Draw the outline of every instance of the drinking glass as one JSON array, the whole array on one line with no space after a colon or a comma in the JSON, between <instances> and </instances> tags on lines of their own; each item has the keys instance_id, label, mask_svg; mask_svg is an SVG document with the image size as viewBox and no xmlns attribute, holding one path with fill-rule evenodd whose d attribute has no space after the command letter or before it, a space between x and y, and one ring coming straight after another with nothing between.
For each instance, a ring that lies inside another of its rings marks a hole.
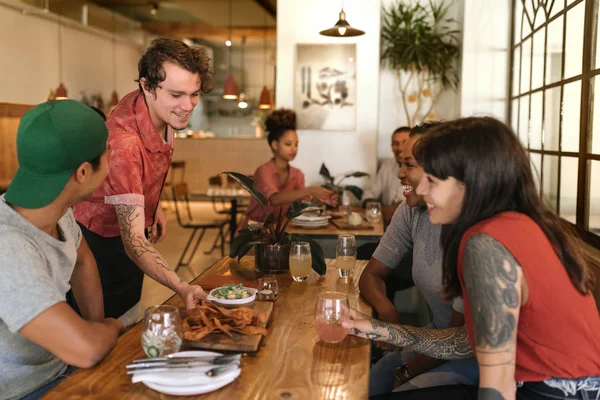
<instances>
[{"instance_id":1,"label":"drinking glass","mask_svg":"<svg viewBox=\"0 0 600 400\"><path fill-rule=\"evenodd\" d=\"M278 293L278 283L276 279L272 277L265 276L258 279L258 296L259 300L266 301L275 301L277 297Z\"/></svg>"},{"instance_id":2,"label":"drinking glass","mask_svg":"<svg viewBox=\"0 0 600 400\"><path fill-rule=\"evenodd\" d=\"M366 217L368 222L372 223L372 224L381 222L382 217L381 204L381 203L373 201L371 202L367 202L366 207Z\"/></svg>"},{"instance_id":3,"label":"drinking glass","mask_svg":"<svg viewBox=\"0 0 600 400\"><path fill-rule=\"evenodd\" d=\"M180 349L182 343L181 324L181 320L178 308L174 306L160 305L162 306L154 306L147 309L144 314L142 337L142 346L147 356L152 357L160 357L175 353Z\"/></svg>"},{"instance_id":4,"label":"drinking glass","mask_svg":"<svg viewBox=\"0 0 600 400\"><path fill-rule=\"evenodd\" d=\"M336 265L338 269L340 278L343 280L348 280L352 277L356 262L357 254L357 250L355 236L346 234L338 236L336 248Z\"/></svg>"},{"instance_id":5,"label":"drinking glass","mask_svg":"<svg viewBox=\"0 0 600 400\"><path fill-rule=\"evenodd\" d=\"M348 215L350 213L351 209L350 198L348 194L348 191L344 190L342 193L341 198L338 200L340 201L339 210L343 215L344 217Z\"/></svg>"},{"instance_id":6,"label":"drinking glass","mask_svg":"<svg viewBox=\"0 0 600 400\"><path fill-rule=\"evenodd\" d=\"M291 245L289 262L290 266L290 272L294 280L294 281L301 282L306 281L312 270L312 260L310 248L310 244L307 242L293 242Z\"/></svg>"},{"instance_id":7,"label":"drinking glass","mask_svg":"<svg viewBox=\"0 0 600 400\"><path fill-rule=\"evenodd\" d=\"M342 327L342 322L349 319L349 302L346 294L339 292L324 292L319 294L316 305L315 314L315 328L318 335L323 342L330 343L336 343L340 342L344 339L348 332L346 328Z\"/></svg>"}]
</instances>

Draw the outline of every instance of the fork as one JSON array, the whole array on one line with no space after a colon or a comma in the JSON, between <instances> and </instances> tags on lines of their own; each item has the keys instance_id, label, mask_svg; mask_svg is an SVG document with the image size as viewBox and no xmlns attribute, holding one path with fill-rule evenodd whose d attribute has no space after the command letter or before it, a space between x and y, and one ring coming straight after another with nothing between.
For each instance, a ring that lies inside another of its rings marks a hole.
<instances>
[{"instance_id":1,"label":"fork","mask_svg":"<svg viewBox=\"0 0 600 400\"><path fill-rule=\"evenodd\" d=\"M228 364L233 361L241 359L241 354L227 354L229 355L211 356L185 357L160 357L140 359L134 360L132 365L167 364L184 364L192 362L200 362L209 363L217 365Z\"/></svg>"},{"instance_id":2,"label":"fork","mask_svg":"<svg viewBox=\"0 0 600 400\"><path fill-rule=\"evenodd\" d=\"M193 370L198 368L198 366L186 365L178 365L174 366L165 366L147 367L142 369L130 370L126 371L128 375L133 374L137 372L142 372L146 371L153 372L166 372L176 370L176 371L185 370ZM238 368L238 364L230 365L215 367L207 371L200 373L210 377L215 377L230 371Z\"/></svg>"}]
</instances>

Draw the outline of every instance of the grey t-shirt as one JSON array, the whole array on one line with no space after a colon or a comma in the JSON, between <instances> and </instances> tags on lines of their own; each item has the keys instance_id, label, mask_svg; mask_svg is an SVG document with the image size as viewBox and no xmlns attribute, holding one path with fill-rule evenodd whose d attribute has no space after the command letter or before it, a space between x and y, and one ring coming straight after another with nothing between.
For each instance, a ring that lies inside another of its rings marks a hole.
<instances>
[{"instance_id":1,"label":"grey t-shirt","mask_svg":"<svg viewBox=\"0 0 600 400\"><path fill-rule=\"evenodd\" d=\"M41 313L54 305L64 301L66 293L70 288L70 280L77 257L77 252L81 239L81 232L70 209L60 220L58 226L62 242L45 233L14 211L5 201L3 194L0 198L0 400L20 398L26 395L62 374L67 366L64 362L40 346L27 339L18 332L21 328Z\"/></svg>"},{"instance_id":2,"label":"grey t-shirt","mask_svg":"<svg viewBox=\"0 0 600 400\"><path fill-rule=\"evenodd\" d=\"M403 264L399 263L408 253L412 252L412 274L415 285L425 299L433 315L433 323L436 328L445 328L449 326L453 307L457 312L464 313L462 298L456 298L453 302L444 301L441 296L442 284L442 250L440 242L441 225L432 225L429 220L429 213L425 207L409 207L404 201L397 209L388 228L385 233L373 256L389 268L395 269Z\"/></svg>"}]
</instances>

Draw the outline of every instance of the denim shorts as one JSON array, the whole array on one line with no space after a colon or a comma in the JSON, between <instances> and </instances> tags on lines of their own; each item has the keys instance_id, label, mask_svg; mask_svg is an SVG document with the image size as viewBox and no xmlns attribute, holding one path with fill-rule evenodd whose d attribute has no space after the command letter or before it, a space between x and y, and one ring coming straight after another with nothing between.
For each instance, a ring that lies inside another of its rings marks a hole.
<instances>
[{"instance_id":1,"label":"denim shorts","mask_svg":"<svg viewBox=\"0 0 600 400\"><path fill-rule=\"evenodd\" d=\"M517 400L554 399L600 400L600 377L586 377L578 379L567 379L553 378L540 382L521 382L517 384L518 388L517 393Z\"/></svg>"}]
</instances>

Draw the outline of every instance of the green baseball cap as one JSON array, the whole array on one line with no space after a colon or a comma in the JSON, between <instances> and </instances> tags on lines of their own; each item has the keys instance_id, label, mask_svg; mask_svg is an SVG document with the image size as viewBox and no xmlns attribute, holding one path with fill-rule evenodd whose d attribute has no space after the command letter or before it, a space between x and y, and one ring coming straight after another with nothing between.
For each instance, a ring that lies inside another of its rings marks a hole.
<instances>
[{"instance_id":1,"label":"green baseball cap","mask_svg":"<svg viewBox=\"0 0 600 400\"><path fill-rule=\"evenodd\" d=\"M63 190L72 174L83 162L90 161L105 152L108 131L102 117L89 107L74 100L55 100L39 104L22 117L17 131L17 152L19 167L5 195L6 201L21 207L32 209L44 207L54 201Z\"/></svg>"}]
</instances>

